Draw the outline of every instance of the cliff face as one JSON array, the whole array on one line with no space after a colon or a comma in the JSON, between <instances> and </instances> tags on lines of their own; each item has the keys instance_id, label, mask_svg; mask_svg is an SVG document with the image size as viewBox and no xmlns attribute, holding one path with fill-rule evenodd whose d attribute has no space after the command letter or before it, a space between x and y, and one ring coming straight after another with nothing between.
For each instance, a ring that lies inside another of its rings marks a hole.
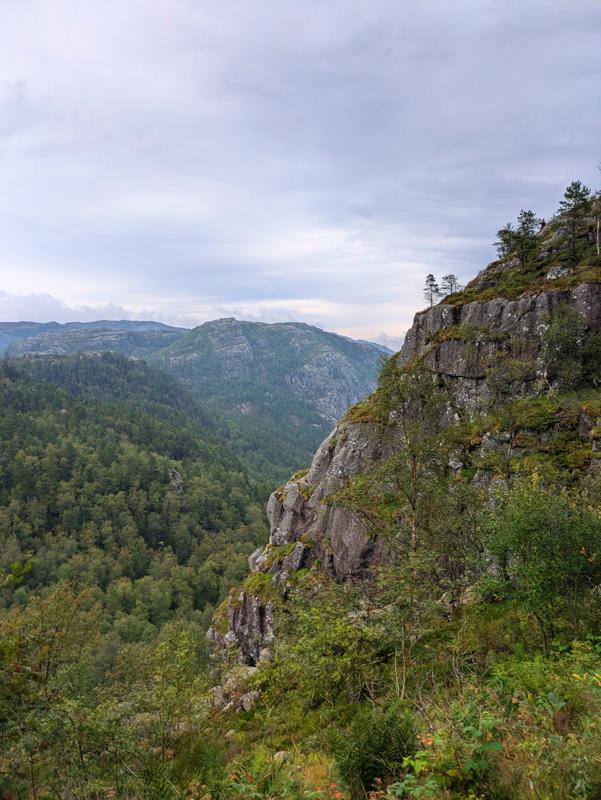
<instances>
[{"instance_id":1,"label":"cliff face","mask_svg":"<svg viewBox=\"0 0 601 800\"><path fill-rule=\"evenodd\" d=\"M555 399L550 409L535 404L557 394L547 373L548 331L567 310L582 323L582 335L587 341L601 330L601 283L596 275L580 282L578 270L545 273L538 287L515 297L500 296L464 301L484 289L487 294L515 265L511 263L489 266L467 288L465 295L417 313L401 351L391 361L399 376L425 373L439 400L435 428L455 432L442 464L447 480L460 476L465 483L486 488L510 479L515 460L549 459L555 435L570 441L575 462L584 473L596 468L595 454L601 448L597 415L584 405L564 410ZM319 447L308 472L297 474L271 496L267 507L271 531L268 545L250 558L251 578L227 603L227 625L219 632L214 625L208 639L221 651L235 644L241 661L251 665L268 655L278 629L273 599L283 600L302 569L324 570L340 581L361 580L371 568L387 561L389 544L374 525L367 498L374 485L385 486L395 478L386 468L410 449L408 429L398 401L383 403L383 378L375 394L351 410ZM497 412L517 400L534 403L537 414L514 411L504 416ZM399 511L390 524L401 526L407 521ZM568 279L553 286L553 274ZM470 426L468 435L459 435L462 426ZM349 486L354 500L349 502Z\"/></svg>"},{"instance_id":2,"label":"cliff face","mask_svg":"<svg viewBox=\"0 0 601 800\"><path fill-rule=\"evenodd\" d=\"M536 356L540 346L541 336L558 307L568 306L581 313L589 330L596 332L601 326L601 285L597 283L583 283L573 288L527 295L513 300L499 297L486 301L475 301L462 305L449 305L442 303L415 315L413 325L407 334L401 353L401 360L405 363L416 356L425 355L425 364L440 373L448 376L478 379L484 378L492 358L496 352L513 350L522 354L527 346L529 352ZM458 330L442 341L436 338L456 326L473 326L478 347L475 358ZM508 340L514 336L513 344Z\"/></svg>"}]
</instances>

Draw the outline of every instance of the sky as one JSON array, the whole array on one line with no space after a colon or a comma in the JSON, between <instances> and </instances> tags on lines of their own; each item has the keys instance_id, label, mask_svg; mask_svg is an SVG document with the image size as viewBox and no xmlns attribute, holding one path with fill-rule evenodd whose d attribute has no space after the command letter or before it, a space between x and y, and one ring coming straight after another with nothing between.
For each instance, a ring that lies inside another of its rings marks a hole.
<instances>
[{"instance_id":1,"label":"sky","mask_svg":"<svg viewBox=\"0 0 601 800\"><path fill-rule=\"evenodd\" d=\"M601 0L213 0L0 0L0 319L67 320L106 318L150 318L189 327L224 315L268 322L298 320L359 338L397 344L423 304L424 275L455 273L465 282L494 257L495 231L525 207L549 218L569 181L580 179L598 189L601 174Z\"/></svg>"}]
</instances>

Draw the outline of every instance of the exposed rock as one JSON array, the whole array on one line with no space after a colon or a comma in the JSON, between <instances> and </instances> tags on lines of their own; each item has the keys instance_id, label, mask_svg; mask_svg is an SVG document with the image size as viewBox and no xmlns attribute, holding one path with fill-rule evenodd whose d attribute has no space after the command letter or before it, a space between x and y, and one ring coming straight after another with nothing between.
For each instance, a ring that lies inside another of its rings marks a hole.
<instances>
[{"instance_id":1,"label":"exposed rock","mask_svg":"<svg viewBox=\"0 0 601 800\"><path fill-rule=\"evenodd\" d=\"M562 266L556 266L547 272L546 277L549 280L556 280L564 277L569 274L570 271L568 267Z\"/></svg>"},{"instance_id":2,"label":"exposed rock","mask_svg":"<svg viewBox=\"0 0 601 800\"><path fill-rule=\"evenodd\" d=\"M221 684L213 687L211 691L214 706L219 709L225 711L229 711L242 706L242 699L246 697L246 703L250 702L247 695L254 693L246 691L249 680L256 670L254 666L238 665L227 672L223 677Z\"/></svg>"},{"instance_id":3,"label":"exposed rock","mask_svg":"<svg viewBox=\"0 0 601 800\"><path fill-rule=\"evenodd\" d=\"M256 704L256 703L259 698L260 694L257 690L253 690L242 695L239 702L241 709L247 712L252 710Z\"/></svg>"},{"instance_id":4,"label":"exposed rock","mask_svg":"<svg viewBox=\"0 0 601 800\"><path fill-rule=\"evenodd\" d=\"M181 475L178 470L173 469L169 469L169 474L172 484L178 493L183 492L184 488L184 483Z\"/></svg>"},{"instance_id":5,"label":"exposed rock","mask_svg":"<svg viewBox=\"0 0 601 800\"><path fill-rule=\"evenodd\" d=\"M475 360L469 353L471 343L453 339L436 344L436 336L453 326L470 325L498 338L500 333L526 340L529 351L536 350L539 334L545 330L548 317L562 305L568 305L581 313L592 332L601 331L601 284L585 283L571 289L527 295L514 300L500 297L485 301L475 301L459 306L440 304L415 315L413 326L407 334L401 352L401 360L406 363L415 356L427 354L428 362L435 370L447 375L475 378L482 377L484 373L484 365L489 362L492 354L505 345L506 340L487 341L483 339L480 352ZM449 342L455 342L449 350Z\"/></svg>"},{"instance_id":6,"label":"exposed rock","mask_svg":"<svg viewBox=\"0 0 601 800\"><path fill-rule=\"evenodd\" d=\"M259 571L261 567L259 559L263 552L263 548L259 547L260 548L255 549L248 558L249 571L252 573Z\"/></svg>"},{"instance_id":7,"label":"exposed rock","mask_svg":"<svg viewBox=\"0 0 601 800\"><path fill-rule=\"evenodd\" d=\"M403 447L403 440L392 413L388 425L367 421L343 420L318 448L308 473L293 478L270 497L267 509L271 528L269 544L261 554L253 554L253 568L273 575L273 586L281 585L284 596L289 575L302 568L319 565L340 581L362 579L373 565L387 561L386 544L373 536L364 517L337 502L336 495L353 477L367 472ZM416 315L399 356L401 364L408 364L418 357L448 391L449 403L446 415L451 422L459 412L468 416L489 408L491 397L487 373L500 357L535 364L540 355L541 339L554 313L565 303L581 313L590 333L601 330L601 284L588 283L555 292L546 291L510 300L503 297L456 306L442 303ZM274 646L273 609L268 601L243 596L229 613L229 631L238 646L243 662L255 664L264 648ZM528 454L530 438L527 430L517 437L515 432L495 430L480 437L471 447L482 454L503 459ZM487 468L476 469L472 484L486 489L494 503L494 493L506 484L505 478ZM595 453L601 449L596 433L598 421L582 412L578 422L580 436L590 442ZM536 374L507 387L508 394L522 396L537 390ZM448 460L449 474L456 474L466 466L463 452L455 452ZM458 598L444 598L449 607L471 601L468 595ZM494 269L488 269L482 280L494 283ZM543 431L537 433L541 442L550 433ZM285 554L277 558L280 548Z\"/></svg>"},{"instance_id":8,"label":"exposed rock","mask_svg":"<svg viewBox=\"0 0 601 800\"><path fill-rule=\"evenodd\" d=\"M259 657L259 663L269 662L273 660L273 655L272 651L268 648L264 647L260 652Z\"/></svg>"},{"instance_id":9,"label":"exposed rock","mask_svg":"<svg viewBox=\"0 0 601 800\"><path fill-rule=\"evenodd\" d=\"M236 602L230 602L228 609L228 633L223 637L222 646L226 648L231 642L231 636L228 640L228 634L234 634L234 642L238 645L243 662L254 666L259 660L261 651L272 644L274 640L273 621L273 604L260 598L241 590Z\"/></svg>"}]
</instances>

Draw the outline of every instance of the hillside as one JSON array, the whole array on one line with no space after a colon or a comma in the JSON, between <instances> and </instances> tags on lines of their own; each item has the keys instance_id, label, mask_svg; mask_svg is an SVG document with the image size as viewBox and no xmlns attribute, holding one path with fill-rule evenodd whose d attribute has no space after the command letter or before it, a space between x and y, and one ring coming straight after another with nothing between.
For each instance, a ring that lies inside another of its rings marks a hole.
<instances>
[{"instance_id":1,"label":"hillside","mask_svg":"<svg viewBox=\"0 0 601 800\"><path fill-rule=\"evenodd\" d=\"M0 323L0 352L11 358L109 352L146 360L175 377L199 400L228 422L230 445L254 472L273 483L283 479L298 463L308 463L318 444L348 407L372 391L380 363L389 353L386 348L367 342L359 342L300 323L262 324L227 319L209 322L190 331L153 322L133 321L78 323Z\"/></svg>"},{"instance_id":2,"label":"hillside","mask_svg":"<svg viewBox=\"0 0 601 800\"><path fill-rule=\"evenodd\" d=\"M485 269L464 291L416 315L401 352L384 365L375 393L351 409L318 449L309 470L297 473L269 499L270 539L250 560L251 574L217 612L208 640L229 666L215 695L225 726L234 725L231 740L244 749L250 778L239 780L266 797L301 797L319 764L321 783L333 782L319 797L498 798L594 798L600 793L601 620L598 587L601 582L601 272L597 233L600 197L581 208L577 227L562 212L536 236L525 265L511 252ZM280 773L269 772L266 751L291 753ZM236 714L251 690L255 709L238 724Z\"/></svg>"},{"instance_id":3,"label":"hillside","mask_svg":"<svg viewBox=\"0 0 601 800\"><path fill-rule=\"evenodd\" d=\"M314 449L348 407L372 391L378 369L385 356L377 346L348 339L302 323L283 323L269 324L223 319L204 324L192 330L172 345L154 354L149 361L174 375L202 401L226 416L231 426L233 447L258 473L281 477L299 464L308 463Z\"/></svg>"},{"instance_id":4,"label":"hillside","mask_svg":"<svg viewBox=\"0 0 601 800\"><path fill-rule=\"evenodd\" d=\"M3 797L28 796L32 792L28 758L38 765L43 786L63 797L70 743L61 738L60 729L69 722L69 693L87 669L86 703L102 703L128 680L119 671L152 655L168 635L199 643L215 605L244 571L248 553L265 534L260 504L264 491L250 480L228 448L220 430L185 391L162 373L114 354L29 359L0 367L0 667L3 682L0 694L0 793ZM65 658L79 657L88 645L94 649L78 663L79 676L65 673ZM38 646L44 649L43 665L37 653Z\"/></svg>"},{"instance_id":5,"label":"hillside","mask_svg":"<svg viewBox=\"0 0 601 800\"><path fill-rule=\"evenodd\" d=\"M74 353L97 352L116 352L127 356L144 357L176 341L185 333L185 329L176 328L159 323L142 321L99 321L90 323L68 323L61 325L54 323L0 323L0 344L6 357L17 357L28 354L47 355L66 355Z\"/></svg>"}]
</instances>

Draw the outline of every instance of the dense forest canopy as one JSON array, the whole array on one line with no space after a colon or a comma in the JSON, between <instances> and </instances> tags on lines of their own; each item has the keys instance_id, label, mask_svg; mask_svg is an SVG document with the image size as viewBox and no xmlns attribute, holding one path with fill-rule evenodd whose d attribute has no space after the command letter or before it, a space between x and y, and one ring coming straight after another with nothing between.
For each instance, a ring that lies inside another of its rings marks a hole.
<instances>
[{"instance_id":1,"label":"dense forest canopy","mask_svg":"<svg viewBox=\"0 0 601 800\"><path fill-rule=\"evenodd\" d=\"M261 488L251 482L201 408L165 376L139 363L109 355L26 361L23 365L4 365L0 374L1 411L0 416L0 513L1 565L8 570L15 561L27 566L19 585L4 587L4 605L25 605L33 592L45 591L59 582L68 581L75 591L90 590L104 609L107 624L130 640L152 636L163 622L178 617L203 624L232 581L244 572L247 554L264 535Z\"/></svg>"}]
</instances>

